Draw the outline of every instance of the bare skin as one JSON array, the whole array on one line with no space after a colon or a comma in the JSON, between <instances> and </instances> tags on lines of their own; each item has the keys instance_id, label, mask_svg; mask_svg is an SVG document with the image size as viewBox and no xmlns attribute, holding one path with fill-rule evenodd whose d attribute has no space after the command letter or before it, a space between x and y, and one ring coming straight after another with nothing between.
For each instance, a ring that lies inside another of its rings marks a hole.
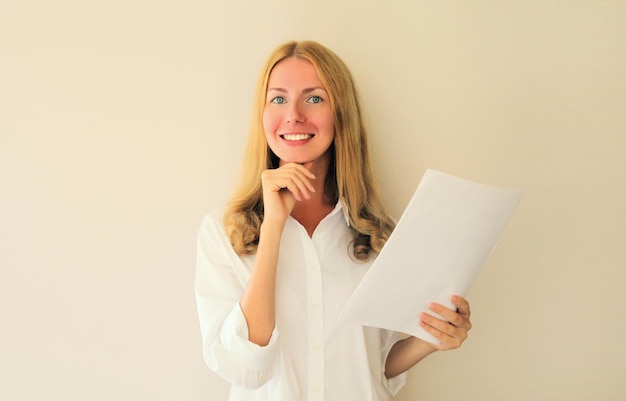
<instances>
[{"instance_id":1,"label":"bare skin","mask_svg":"<svg viewBox=\"0 0 626 401\"><path fill-rule=\"evenodd\" d=\"M420 325L428 332L442 342L438 345L432 344L412 336L398 342L393 346L388 356L385 366L385 374L388 379L398 375L409 369L427 356L439 350L450 350L460 347L467 337L471 328L469 303L464 298L455 295L450 299L457 308L456 312L439 304L431 303L430 309L448 320L448 322L434 317L426 313L422 313L420 317Z\"/></svg>"},{"instance_id":2,"label":"bare skin","mask_svg":"<svg viewBox=\"0 0 626 401\"><path fill-rule=\"evenodd\" d=\"M324 177L328 168L328 160L319 160L314 163L307 163L307 167L296 163L287 163L277 169L265 171L262 176L265 216L262 224L257 254L248 285L240 304L248 325L249 337L250 341L263 346L268 344L275 324L275 283L280 241L286 220L290 214L303 225L311 236L319 223L335 206L330 204L324 194L323 187L324 180L315 177Z\"/></svg>"},{"instance_id":3,"label":"bare skin","mask_svg":"<svg viewBox=\"0 0 626 401\"><path fill-rule=\"evenodd\" d=\"M334 139L334 115L328 100L328 94L310 62L294 58L288 58L276 64L269 78L267 98L263 115L263 121L266 138L271 149L281 160L278 168L264 171L261 178L263 191L264 215L256 256L248 284L240 304L248 326L249 340L261 346L268 345L276 322L275 312L276 272L281 238L287 218L291 216L299 222L311 237L320 222L334 207L324 192L324 184L330 163L329 149ZM385 365L385 375L390 378L404 372L428 355L438 350L454 349L461 345L471 327L469 305L463 297L456 296L451 300L457 309L452 310L438 304L432 304L431 309L446 320L442 320L425 313L419 317L423 328L442 342L437 346L413 337L397 342L390 352Z\"/></svg>"},{"instance_id":4,"label":"bare skin","mask_svg":"<svg viewBox=\"0 0 626 401\"><path fill-rule=\"evenodd\" d=\"M276 270L280 239L287 217L291 215L302 224L311 235L321 220L333 209L323 194L323 180L317 177L325 176L325 164L307 165L317 173L314 174L304 166L294 163L288 163L275 170L267 170L263 175L264 200L266 209L257 256L246 292L241 301L241 306L248 323L250 341L263 346L268 344L275 322L275 305L274 301ZM390 352L385 365L385 375L390 378L401 374L432 353L439 350L450 350L460 347L471 328L469 303L461 296L453 296L451 300L458 310L453 310L436 303L431 304L430 309L445 319L443 320L426 313L419 316L421 326L428 332L441 341L438 346L414 337L409 337L396 343Z\"/></svg>"}]
</instances>

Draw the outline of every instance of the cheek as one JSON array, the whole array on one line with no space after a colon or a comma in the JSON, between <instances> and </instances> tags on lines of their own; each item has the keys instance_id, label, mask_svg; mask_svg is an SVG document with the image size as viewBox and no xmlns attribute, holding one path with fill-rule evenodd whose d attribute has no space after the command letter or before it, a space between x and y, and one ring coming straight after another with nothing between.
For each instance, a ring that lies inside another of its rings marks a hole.
<instances>
[{"instance_id":1,"label":"cheek","mask_svg":"<svg viewBox=\"0 0 626 401\"><path fill-rule=\"evenodd\" d=\"M268 145L272 146L273 144L272 135L270 134L271 130L269 126L269 123L267 119L264 114L263 119L263 132L265 137L268 144Z\"/></svg>"},{"instance_id":2,"label":"cheek","mask_svg":"<svg viewBox=\"0 0 626 401\"><path fill-rule=\"evenodd\" d=\"M334 135L335 127L334 122L332 118L331 118L329 122L328 123L328 128Z\"/></svg>"},{"instance_id":3,"label":"cheek","mask_svg":"<svg viewBox=\"0 0 626 401\"><path fill-rule=\"evenodd\" d=\"M262 122L263 124L263 128L266 135L267 136L275 132L277 127L277 122L278 120L274 114L266 110L266 111L263 112Z\"/></svg>"},{"instance_id":4,"label":"cheek","mask_svg":"<svg viewBox=\"0 0 626 401\"><path fill-rule=\"evenodd\" d=\"M276 119L272 113L264 112L262 120L263 126L263 130L264 134L267 144L274 153L276 152L277 140L275 133L279 127L276 123Z\"/></svg>"},{"instance_id":5,"label":"cheek","mask_svg":"<svg viewBox=\"0 0 626 401\"><path fill-rule=\"evenodd\" d=\"M327 116L327 118L325 121L325 128L327 131L332 132L332 133L334 137L335 130L334 117L332 114L329 116Z\"/></svg>"},{"instance_id":6,"label":"cheek","mask_svg":"<svg viewBox=\"0 0 626 401\"><path fill-rule=\"evenodd\" d=\"M329 105L328 107L324 109L323 113L320 114L320 123L324 125L324 126L327 130L329 129L334 131L334 114Z\"/></svg>"}]
</instances>

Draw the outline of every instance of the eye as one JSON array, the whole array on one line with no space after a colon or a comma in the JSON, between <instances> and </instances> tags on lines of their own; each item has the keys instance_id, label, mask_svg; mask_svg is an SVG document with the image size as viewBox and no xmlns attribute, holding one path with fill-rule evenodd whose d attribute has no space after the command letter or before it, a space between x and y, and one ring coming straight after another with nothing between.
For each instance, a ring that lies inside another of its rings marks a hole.
<instances>
[{"instance_id":1,"label":"eye","mask_svg":"<svg viewBox=\"0 0 626 401\"><path fill-rule=\"evenodd\" d=\"M314 96L309 97L307 100L307 102L316 104L319 103L320 103L324 100L319 96L314 95Z\"/></svg>"},{"instance_id":2,"label":"eye","mask_svg":"<svg viewBox=\"0 0 626 401\"><path fill-rule=\"evenodd\" d=\"M277 96L272 99L271 102L277 104L282 104L286 103L286 99L285 98L281 96Z\"/></svg>"}]
</instances>

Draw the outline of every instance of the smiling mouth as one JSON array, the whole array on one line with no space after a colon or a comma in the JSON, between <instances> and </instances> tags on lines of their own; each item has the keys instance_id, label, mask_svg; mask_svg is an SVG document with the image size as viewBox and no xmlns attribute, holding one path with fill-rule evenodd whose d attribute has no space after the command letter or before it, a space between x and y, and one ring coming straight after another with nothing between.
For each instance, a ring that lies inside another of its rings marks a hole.
<instances>
[{"instance_id":1,"label":"smiling mouth","mask_svg":"<svg viewBox=\"0 0 626 401\"><path fill-rule=\"evenodd\" d=\"M285 135L280 135L281 137L282 138L288 141L298 141L307 140L313 137L315 135L311 134L283 134Z\"/></svg>"}]
</instances>

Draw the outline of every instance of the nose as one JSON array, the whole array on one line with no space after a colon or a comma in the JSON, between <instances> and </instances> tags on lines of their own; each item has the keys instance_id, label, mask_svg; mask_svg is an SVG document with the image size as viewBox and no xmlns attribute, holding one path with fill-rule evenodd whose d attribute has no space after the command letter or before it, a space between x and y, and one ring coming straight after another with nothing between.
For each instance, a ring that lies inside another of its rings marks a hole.
<instances>
[{"instance_id":1,"label":"nose","mask_svg":"<svg viewBox=\"0 0 626 401\"><path fill-rule=\"evenodd\" d=\"M289 123L301 123L306 121L306 119L305 115L301 109L300 105L297 104L297 102L292 102L294 103L291 103L287 111L286 116L286 122Z\"/></svg>"}]
</instances>

